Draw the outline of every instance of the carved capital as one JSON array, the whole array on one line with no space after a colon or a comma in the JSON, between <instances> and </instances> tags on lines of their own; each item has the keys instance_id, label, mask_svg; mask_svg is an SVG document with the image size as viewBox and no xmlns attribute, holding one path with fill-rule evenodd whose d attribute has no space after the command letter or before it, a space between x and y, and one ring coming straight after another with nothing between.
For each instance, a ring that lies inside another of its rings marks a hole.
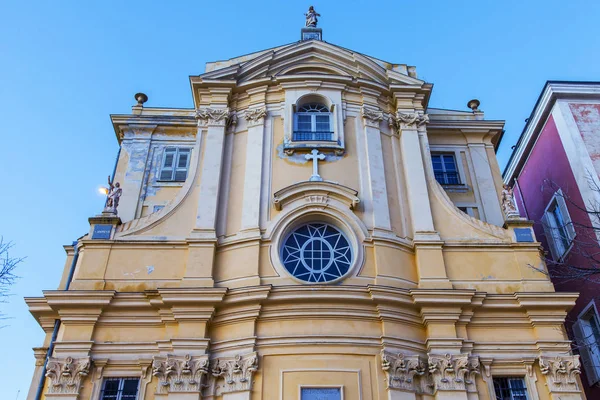
<instances>
[{"instance_id":1,"label":"carved capital","mask_svg":"<svg viewBox=\"0 0 600 400\"><path fill-rule=\"evenodd\" d=\"M267 114L266 107L259 107L261 108L248 109L245 113L245 117L247 121L249 127L255 126L260 124L264 124L264 119Z\"/></svg>"},{"instance_id":2,"label":"carved capital","mask_svg":"<svg viewBox=\"0 0 600 400\"><path fill-rule=\"evenodd\" d=\"M196 357L191 357L190 355L180 356L169 356L165 357L153 357L152 368L152 375L158 378L157 393L190 392L201 392L204 377L208 372L209 365L208 356Z\"/></svg>"},{"instance_id":3,"label":"carved capital","mask_svg":"<svg viewBox=\"0 0 600 400\"><path fill-rule=\"evenodd\" d=\"M416 129L421 127L430 122L428 115L422 112L409 113L401 112L400 111L396 113L396 118L397 124L398 129Z\"/></svg>"},{"instance_id":4,"label":"carved capital","mask_svg":"<svg viewBox=\"0 0 600 400\"><path fill-rule=\"evenodd\" d=\"M46 377L50 379L48 394L78 394L81 386L82 380L89 375L91 362L89 357L75 359L71 357L62 359L51 357L47 364L47 368Z\"/></svg>"},{"instance_id":5,"label":"carved capital","mask_svg":"<svg viewBox=\"0 0 600 400\"><path fill-rule=\"evenodd\" d=\"M468 385L473 385L475 382L475 375L480 374L480 365L479 358L475 356L470 356L466 354L454 355L447 354L443 355L433 354L428 354L428 369L431 376L431 381L434 391L441 390L467 390Z\"/></svg>"},{"instance_id":6,"label":"carved capital","mask_svg":"<svg viewBox=\"0 0 600 400\"><path fill-rule=\"evenodd\" d=\"M198 108L196 111L196 116L199 125L216 126L227 126L229 120L231 116L231 112L229 108L222 108L216 109L206 107L208 108Z\"/></svg>"},{"instance_id":7,"label":"carved capital","mask_svg":"<svg viewBox=\"0 0 600 400\"><path fill-rule=\"evenodd\" d=\"M238 355L232 358L221 358L210 361L210 373L208 381L208 396L219 396L224 393L228 393L240 391L251 391L253 382L253 374L258 370L258 357L256 353L252 353L244 355Z\"/></svg>"},{"instance_id":8,"label":"carved capital","mask_svg":"<svg viewBox=\"0 0 600 400\"><path fill-rule=\"evenodd\" d=\"M362 108L362 115L364 119L366 125L375 128L379 128L379 124L384 118L384 114L379 108L364 106Z\"/></svg>"},{"instance_id":9,"label":"carved capital","mask_svg":"<svg viewBox=\"0 0 600 400\"><path fill-rule=\"evenodd\" d=\"M556 392L579 392L580 390L577 383L576 376L581 374L579 357L577 354L572 356L557 356L552 358L541 356L539 359L539 364L542 375L546 375L547 385L551 393Z\"/></svg>"},{"instance_id":10,"label":"carved capital","mask_svg":"<svg viewBox=\"0 0 600 400\"><path fill-rule=\"evenodd\" d=\"M381 351L382 368L386 375L388 389L397 389L415 392L421 392L426 391L426 387L424 377L427 371L427 363L418 355L414 355L406 356L401 353L394 355L385 351Z\"/></svg>"}]
</instances>

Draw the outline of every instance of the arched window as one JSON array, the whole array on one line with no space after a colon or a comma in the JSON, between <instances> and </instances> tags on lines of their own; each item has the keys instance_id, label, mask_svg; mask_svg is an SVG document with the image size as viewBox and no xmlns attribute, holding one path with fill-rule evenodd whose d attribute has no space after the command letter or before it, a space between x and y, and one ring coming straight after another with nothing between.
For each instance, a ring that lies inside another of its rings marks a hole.
<instances>
[{"instance_id":1,"label":"arched window","mask_svg":"<svg viewBox=\"0 0 600 400\"><path fill-rule=\"evenodd\" d=\"M325 105L319 102L307 102L297 106L297 110L294 114L294 122L293 141L334 141L334 136L332 121L332 114L330 109Z\"/></svg>"}]
</instances>

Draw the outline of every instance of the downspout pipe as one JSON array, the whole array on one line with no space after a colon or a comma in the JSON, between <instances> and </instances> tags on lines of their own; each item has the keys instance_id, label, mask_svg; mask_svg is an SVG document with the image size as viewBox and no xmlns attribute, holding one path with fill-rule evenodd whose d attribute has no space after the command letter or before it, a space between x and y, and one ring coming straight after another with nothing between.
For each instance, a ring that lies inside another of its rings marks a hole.
<instances>
[{"instance_id":1,"label":"downspout pipe","mask_svg":"<svg viewBox=\"0 0 600 400\"><path fill-rule=\"evenodd\" d=\"M61 323L60 324L60 319L55 319L54 326L52 336L46 356L35 397L35 400L40 400L42 395L43 388L45 384L45 380L47 371L47 366L49 359L53 353L54 346ZM75 250L69 273L66 284L65 290L68 290L73 277L79 254L77 244L77 240L71 244L74 246Z\"/></svg>"}]
</instances>

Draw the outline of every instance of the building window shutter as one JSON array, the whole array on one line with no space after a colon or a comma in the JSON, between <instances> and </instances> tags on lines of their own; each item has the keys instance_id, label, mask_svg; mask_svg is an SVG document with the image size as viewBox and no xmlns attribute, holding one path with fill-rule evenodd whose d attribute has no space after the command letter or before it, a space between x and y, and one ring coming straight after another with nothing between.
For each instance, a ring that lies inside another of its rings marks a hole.
<instances>
[{"instance_id":1,"label":"building window shutter","mask_svg":"<svg viewBox=\"0 0 600 400\"><path fill-rule=\"evenodd\" d=\"M556 201L561 213L564 220L564 226L568 235L569 243L575 238L576 233L571 219L568 210L564 197L561 190L559 190L556 195Z\"/></svg>"},{"instance_id":2,"label":"building window shutter","mask_svg":"<svg viewBox=\"0 0 600 400\"><path fill-rule=\"evenodd\" d=\"M164 153L162 166L161 171L159 176L159 180L163 181L167 181L172 180L175 161L176 153L176 148L167 148Z\"/></svg>"},{"instance_id":3,"label":"building window shutter","mask_svg":"<svg viewBox=\"0 0 600 400\"><path fill-rule=\"evenodd\" d=\"M579 320L572 326L582 363L590 386L595 384L600 381L600 377L598 373L599 366L595 366L595 358L592 354L593 349L592 349L590 341L594 341L593 335L588 341L588 336L584 331L582 324L586 322ZM596 346L596 351L598 351L597 344Z\"/></svg>"},{"instance_id":4,"label":"building window shutter","mask_svg":"<svg viewBox=\"0 0 600 400\"><path fill-rule=\"evenodd\" d=\"M545 234L547 243L551 253L552 258L557 261L559 260L560 256L557 251L555 242L556 238L555 239L556 230L551 221L549 217L547 212L543 213L542 221L543 227Z\"/></svg>"}]
</instances>

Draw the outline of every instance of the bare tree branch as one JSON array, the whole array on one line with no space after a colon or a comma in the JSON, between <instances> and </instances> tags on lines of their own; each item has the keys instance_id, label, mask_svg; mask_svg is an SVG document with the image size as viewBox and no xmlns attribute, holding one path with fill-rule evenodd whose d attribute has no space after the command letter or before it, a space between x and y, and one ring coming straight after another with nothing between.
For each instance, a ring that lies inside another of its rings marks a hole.
<instances>
[{"instance_id":1,"label":"bare tree branch","mask_svg":"<svg viewBox=\"0 0 600 400\"><path fill-rule=\"evenodd\" d=\"M0 237L0 303L5 303L10 295L10 288L16 281L19 277L14 273L17 267L25 258L11 257L10 251L14 245L13 243L4 241L3 237ZM4 319L7 317L2 313L0 313L0 319Z\"/></svg>"}]
</instances>

